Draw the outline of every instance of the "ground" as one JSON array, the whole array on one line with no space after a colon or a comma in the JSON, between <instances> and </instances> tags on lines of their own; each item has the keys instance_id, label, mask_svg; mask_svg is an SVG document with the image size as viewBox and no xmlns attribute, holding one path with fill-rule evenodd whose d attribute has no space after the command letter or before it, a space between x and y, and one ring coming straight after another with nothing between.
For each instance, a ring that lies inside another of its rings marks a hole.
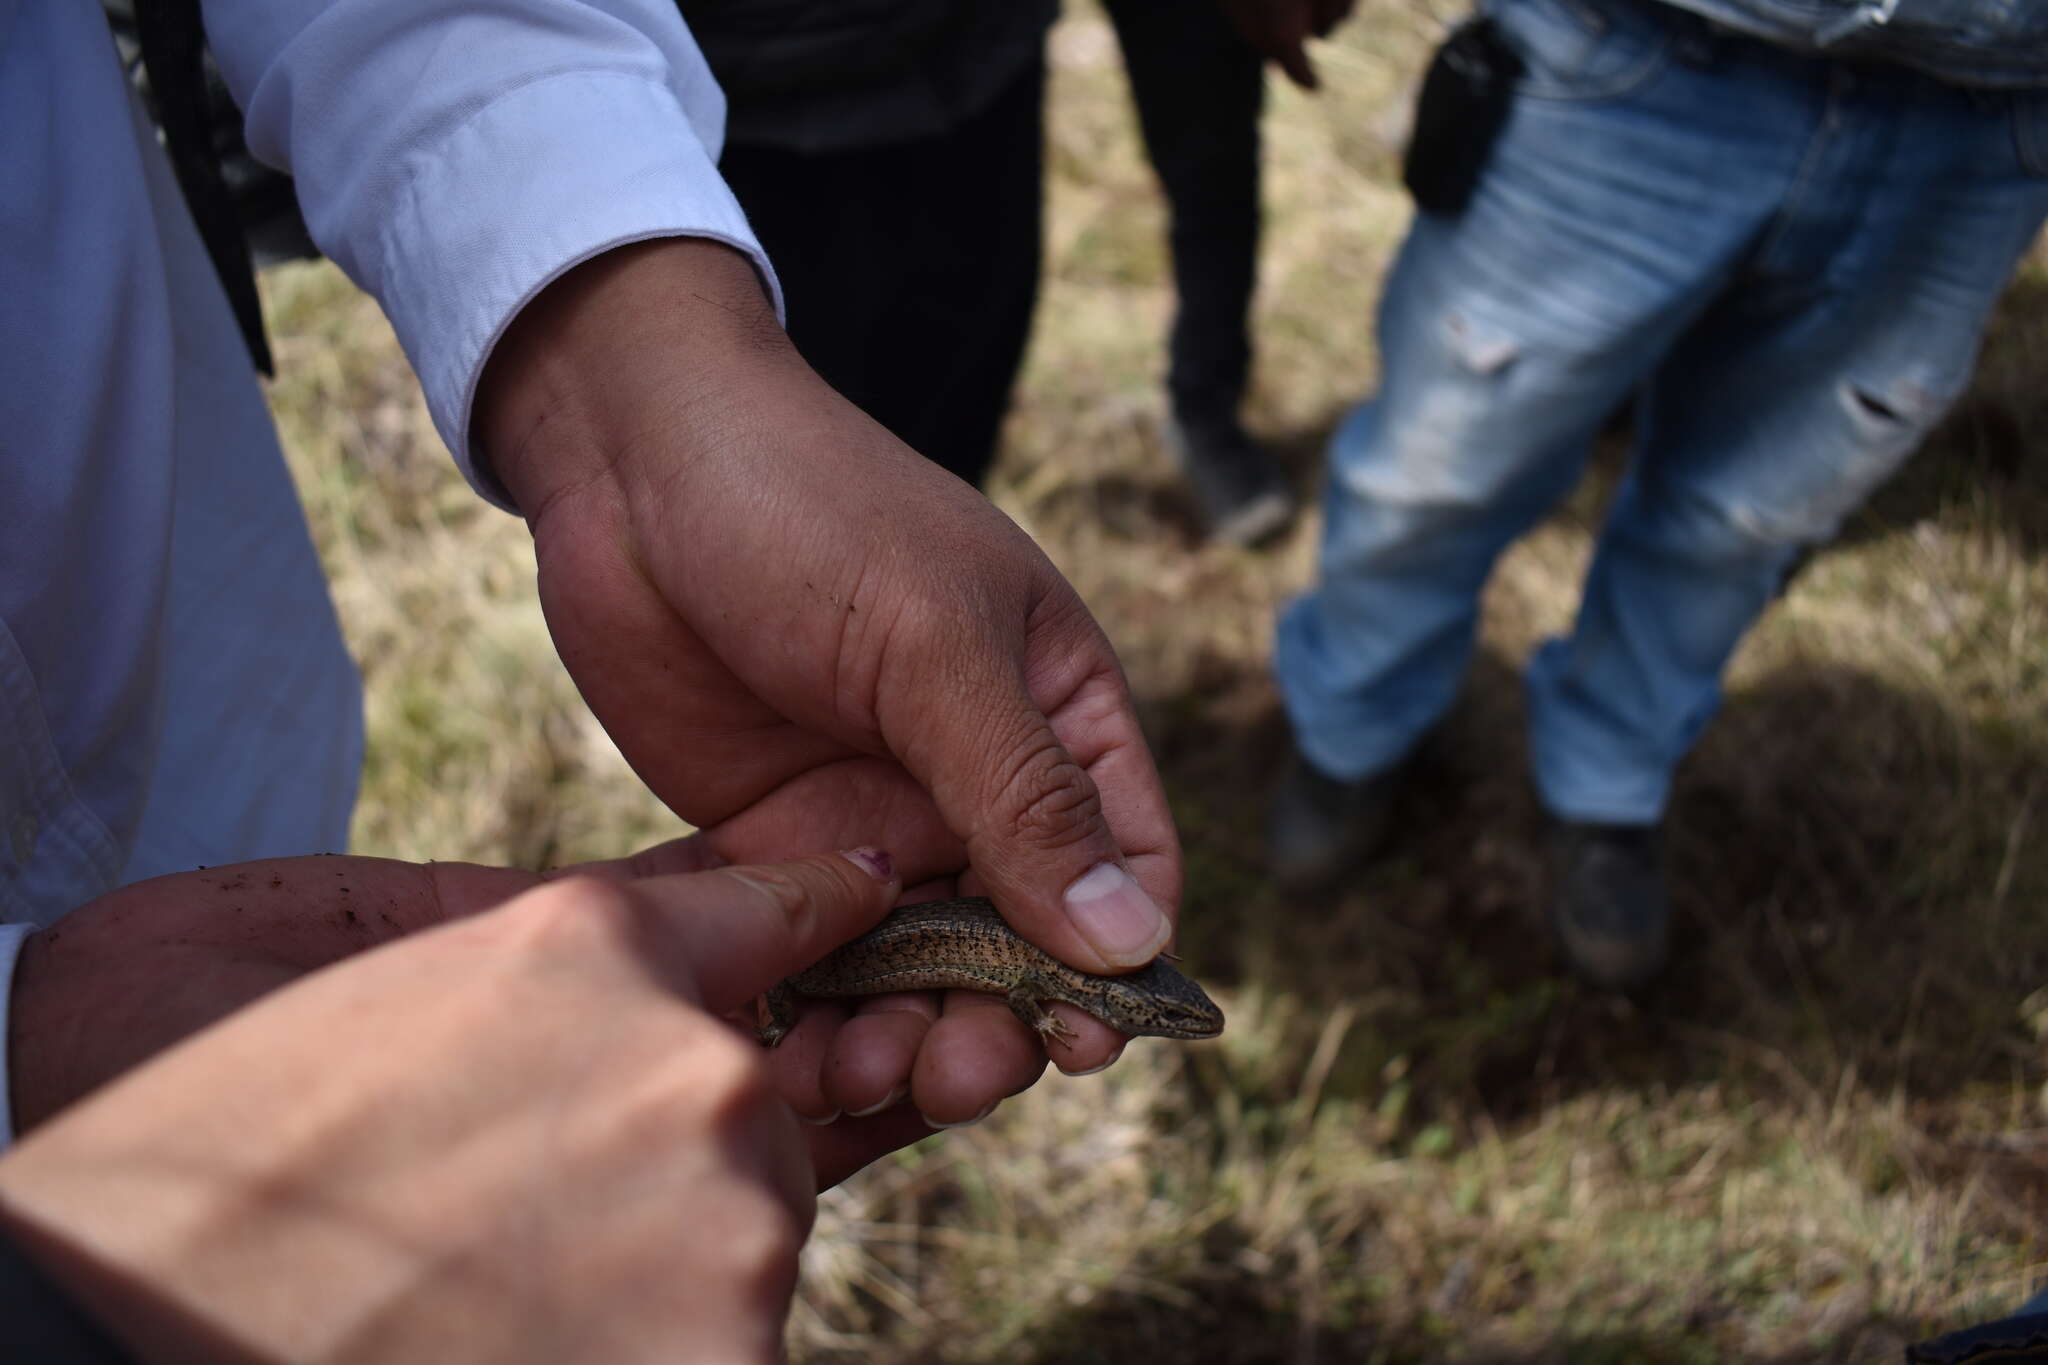
<instances>
[{"instance_id":1,"label":"ground","mask_svg":"<svg viewBox=\"0 0 2048 1365\"><path fill-rule=\"evenodd\" d=\"M1571 503L1507 556L1487 595L1482 653L1464 701L1424 763L1391 861L1325 899L1282 896L1260 870L1260 802L1285 742L1266 665L1274 611L1312 574L1314 517L1262 553L1199 546L1159 440L1164 218L1141 160L1109 28L1081 6L1054 33L1047 291L992 494L1073 579L1123 653L1190 857L1184 956L1231 1014L1216 1044L1139 1043L1104 1077L1048 1080L983 1124L899 1155L826 1197L791 1332L799 1362L1895 1361L1901 1342L2009 1308L2042 1277L2048 1190L2048 862L2038 852L2048 725L2048 468L2026 456L2048 433L2048 269L2032 261L2000 309L1975 388L1913 467L1801 574L1733 663L1725 711L1682 776L1673 810L1679 965L1655 996L1632 1005L1583 991L1558 975L1540 925L1542 867L1519 726L1518 666L1536 640L1566 623L1619 451L1601 459ZM281 373L271 393L367 689L372 738L356 850L539 865L628 850L678 828L633 780L556 665L533 598L531 554L521 524L478 503L453 474L377 310L327 266L292 266L265 277ZM1269 116L1268 233L1252 421L1311 492L1323 435L1374 379L1371 304L1408 209L1394 177L1412 83L1441 20L1415 0L1370 0L1336 42L1319 47L1325 94L1277 90Z\"/></svg>"}]
</instances>

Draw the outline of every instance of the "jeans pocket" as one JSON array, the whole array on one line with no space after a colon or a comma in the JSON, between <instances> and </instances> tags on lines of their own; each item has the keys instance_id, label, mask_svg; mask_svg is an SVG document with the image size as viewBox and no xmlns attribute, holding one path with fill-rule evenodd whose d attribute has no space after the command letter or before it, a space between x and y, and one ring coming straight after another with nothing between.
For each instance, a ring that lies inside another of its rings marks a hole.
<instances>
[{"instance_id":1,"label":"jeans pocket","mask_svg":"<svg viewBox=\"0 0 2048 1365\"><path fill-rule=\"evenodd\" d=\"M2011 118L2015 152L2020 166L2027 174L2048 180L2048 92L2027 91L2010 94Z\"/></svg>"},{"instance_id":2,"label":"jeans pocket","mask_svg":"<svg viewBox=\"0 0 2048 1365\"><path fill-rule=\"evenodd\" d=\"M1593 0L1492 0L1481 8L1495 19L1507 41L1522 58L1526 67L1517 92L1532 98L1556 100L1601 100L1624 96L1646 83L1665 63L1671 45L1672 33L1653 16L1632 6L1600 4Z\"/></svg>"}]
</instances>

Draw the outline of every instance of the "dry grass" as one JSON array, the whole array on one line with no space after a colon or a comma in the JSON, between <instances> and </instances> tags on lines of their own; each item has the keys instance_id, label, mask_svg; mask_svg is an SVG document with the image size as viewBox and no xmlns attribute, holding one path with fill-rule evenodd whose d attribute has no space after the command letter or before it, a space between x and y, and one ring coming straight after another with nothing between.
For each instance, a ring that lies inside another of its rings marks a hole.
<instances>
[{"instance_id":1,"label":"dry grass","mask_svg":"<svg viewBox=\"0 0 2048 1365\"><path fill-rule=\"evenodd\" d=\"M1049 278L1028 373L992 492L1071 575L1125 653L1190 851L1187 951L1232 1012L1220 1044L1139 1046L1106 1077L1047 1081L982 1126L903 1154L827 1198L792 1334L801 1361L1649 1361L1896 1359L1900 1341L2011 1305L2042 1272L2048 1157L2041 1030L2048 1030L2048 866L2037 852L2048 747L2048 473L2024 457L2048 432L2048 274L2032 266L2001 312L1975 392L1914 468L1807 570L1737 657L1725 714L1685 773L1676 802L1681 964L1658 998L1636 1007L1584 994L1552 973L1535 911L1541 884L1513 673L1534 640L1568 620L1605 476L1510 554L1488 595L1483 657L1459 713L1426 762L1397 857L1327 901L1283 900L1262 881L1255 830L1281 731L1264 663L1274 609L1310 576L1313 525L1261 555L1194 547L1157 437L1159 337L1169 310L1155 205L1106 26L1083 8L1056 33ZM376 311L325 268L291 268L267 280L284 376L272 393L369 692L372 753L356 838L362 852L536 863L621 851L672 830L575 699L539 624L524 531L459 488ZM1376 0L1323 55L1327 96L1278 91L1269 118L1269 232L1254 418L1310 482L1321 434L1372 379L1370 307L1407 210L1392 178L1406 94L1436 25L1416 4Z\"/></svg>"}]
</instances>

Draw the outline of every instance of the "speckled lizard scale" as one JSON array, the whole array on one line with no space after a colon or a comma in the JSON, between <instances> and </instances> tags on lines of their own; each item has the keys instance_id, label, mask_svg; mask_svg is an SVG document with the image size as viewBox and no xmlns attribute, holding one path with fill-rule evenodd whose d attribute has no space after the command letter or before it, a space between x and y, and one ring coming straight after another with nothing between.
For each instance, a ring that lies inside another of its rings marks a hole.
<instances>
[{"instance_id":1,"label":"speckled lizard scale","mask_svg":"<svg viewBox=\"0 0 2048 1365\"><path fill-rule=\"evenodd\" d=\"M1125 1034L1193 1039L1217 1036L1223 1026L1223 1015L1201 988L1162 958L1123 976L1099 976L1068 967L1016 935L987 898L956 898L898 907L879 925L771 990L765 998L768 1020L759 1031L764 1044L776 1045L794 1022L794 997L847 998L910 990L958 988L1002 994L1018 1018L1046 1038L1065 1038L1072 1032L1048 1006L1054 1002L1067 1002Z\"/></svg>"}]
</instances>

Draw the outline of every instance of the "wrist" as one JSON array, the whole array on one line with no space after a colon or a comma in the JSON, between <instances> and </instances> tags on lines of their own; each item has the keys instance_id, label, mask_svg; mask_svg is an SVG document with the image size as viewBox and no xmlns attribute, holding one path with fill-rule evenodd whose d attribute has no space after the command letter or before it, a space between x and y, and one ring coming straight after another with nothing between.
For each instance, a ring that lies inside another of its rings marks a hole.
<instances>
[{"instance_id":1,"label":"wrist","mask_svg":"<svg viewBox=\"0 0 2048 1365\"><path fill-rule=\"evenodd\" d=\"M476 450L530 520L564 491L621 474L652 436L691 422L715 422L751 374L809 372L791 346L750 258L730 247L706 239L677 237L630 244L586 261L554 281L520 312L494 349L481 379L473 415Z\"/></svg>"}]
</instances>

